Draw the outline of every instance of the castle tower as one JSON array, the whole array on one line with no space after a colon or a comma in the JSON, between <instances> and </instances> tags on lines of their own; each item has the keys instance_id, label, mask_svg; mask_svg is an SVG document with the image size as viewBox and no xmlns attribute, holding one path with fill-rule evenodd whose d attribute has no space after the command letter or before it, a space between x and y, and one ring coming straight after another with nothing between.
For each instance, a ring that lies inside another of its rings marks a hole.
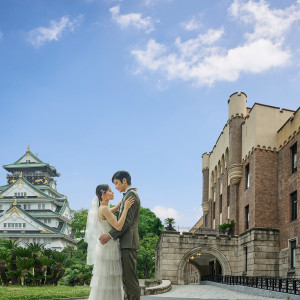
<instances>
[{"instance_id":1,"label":"castle tower","mask_svg":"<svg viewBox=\"0 0 300 300\"><path fill-rule=\"evenodd\" d=\"M7 176L7 185L0 187L0 237L16 240L22 245L29 243L40 243L51 249L62 250L65 246L76 244L73 238L73 233L71 227L71 212L67 197L57 191L55 177L61 176L56 170L56 168L44 162L31 152L28 146L26 153L14 163L2 166L9 173Z\"/></svg>"},{"instance_id":2,"label":"castle tower","mask_svg":"<svg viewBox=\"0 0 300 300\"><path fill-rule=\"evenodd\" d=\"M231 184L239 184L242 174L242 166L241 162L242 156L242 123L246 114L246 99L247 97L245 93L233 93L228 101L228 109L229 113L228 117L229 127L229 162L228 171L229 179Z\"/></svg>"},{"instance_id":3,"label":"castle tower","mask_svg":"<svg viewBox=\"0 0 300 300\"><path fill-rule=\"evenodd\" d=\"M229 186L231 198L230 213L231 218L235 220L239 220L239 186L242 176L243 165L242 164L242 124L246 115L247 108L246 106L247 98L246 94L242 92L241 94L235 93L231 95L228 101L228 105L229 139L229 155L228 176ZM236 232L238 228L236 225Z\"/></svg>"}]
</instances>

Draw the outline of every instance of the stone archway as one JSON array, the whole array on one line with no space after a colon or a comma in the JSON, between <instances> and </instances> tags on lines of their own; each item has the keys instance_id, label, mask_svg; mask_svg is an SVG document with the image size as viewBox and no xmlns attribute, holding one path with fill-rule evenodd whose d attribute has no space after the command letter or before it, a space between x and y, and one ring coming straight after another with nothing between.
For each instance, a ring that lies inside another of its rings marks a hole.
<instances>
[{"instance_id":1,"label":"stone archway","mask_svg":"<svg viewBox=\"0 0 300 300\"><path fill-rule=\"evenodd\" d=\"M201 246L203 247L197 247L192 249L185 253L180 262L178 268L178 284L184 284L184 270L187 263L188 265L188 261L192 256L197 257L198 252L199 253L207 255L213 257L217 260L221 267L222 273L222 275L231 275L231 270L229 262L225 255L216 249L209 247L205 247Z\"/></svg>"}]
</instances>

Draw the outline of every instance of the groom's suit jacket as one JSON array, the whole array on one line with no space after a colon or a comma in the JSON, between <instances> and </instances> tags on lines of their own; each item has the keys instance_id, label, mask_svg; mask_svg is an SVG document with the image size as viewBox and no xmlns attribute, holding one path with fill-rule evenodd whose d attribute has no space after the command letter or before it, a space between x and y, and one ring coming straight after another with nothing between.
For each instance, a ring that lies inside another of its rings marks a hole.
<instances>
[{"instance_id":1,"label":"groom's suit jacket","mask_svg":"<svg viewBox=\"0 0 300 300\"><path fill-rule=\"evenodd\" d=\"M135 199L134 203L129 210L124 224L122 230L118 231L113 228L109 233L113 239L119 238L120 242L120 249L139 249L140 244L139 243L138 224L140 212L140 199L134 188L131 189L129 189L123 198L119 208L118 214L117 218L119 219L123 213L125 201L131 196Z\"/></svg>"}]
</instances>

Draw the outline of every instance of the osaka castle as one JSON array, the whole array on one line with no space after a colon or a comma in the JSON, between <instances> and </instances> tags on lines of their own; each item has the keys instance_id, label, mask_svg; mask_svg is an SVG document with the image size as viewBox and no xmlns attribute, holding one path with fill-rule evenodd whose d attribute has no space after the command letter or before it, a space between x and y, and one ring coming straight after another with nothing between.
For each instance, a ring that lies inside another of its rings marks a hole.
<instances>
[{"instance_id":1,"label":"osaka castle","mask_svg":"<svg viewBox=\"0 0 300 300\"><path fill-rule=\"evenodd\" d=\"M75 245L71 225L71 213L67 197L57 191L55 178L60 176L56 168L40 160L37 155L33 154L28 147L27 152L13 164L4 165L3 168L8 172L7 177L7 185L0 186L0 237L18 241L21 246L31 243L35 243L44 244L46 248L55 249L59 251L68 245Z\"/></svg>"}]
</instances>

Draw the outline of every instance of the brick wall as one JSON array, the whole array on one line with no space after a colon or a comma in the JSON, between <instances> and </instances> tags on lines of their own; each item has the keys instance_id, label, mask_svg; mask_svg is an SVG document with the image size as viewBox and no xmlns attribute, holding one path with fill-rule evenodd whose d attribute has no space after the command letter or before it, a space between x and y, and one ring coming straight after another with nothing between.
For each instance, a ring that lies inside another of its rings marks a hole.
<instances>
[{"instance_id":1,"label":"brick wall","mask_svg":"<svg viewBox=\"0 0 300 300\"><path fill-rule=\"evenodd\" d=\"M278 224L280 231L280 249L284 249L289 247L289 243L288 240L294 238L298 238L297 244L299 244L300 222L300 196L299 198L300 190L300 133L298 133L279 151L278 156ZM297 220L291 222L291 209L290 194L297 190ZM297 156L298 154L297 171L292 174L292 167L291 154L290 147L297 141Z\"/></svg>"},{"instance_id":2,"label":"brick wall","mask_svg":"<svg viewBox=\"0 0 300 300\"><path fill-rule=\"evenodd\" d=\"M239 200L238 204L239 216L238 220L236 221L237 225L236 226L239 233L240 234L246 231L246 224L245 207L249 204L249 229L254 227L255 221L254 222L255 214L255 183L254 185L255 179L255 151L243 162L243 172L240 184L238 189L239 195ZM250 179L250 187L246 190L246 168L249 163Z\"/></svg>"},{"instance_id":3,"label":"brick wall","mask_svg":"<svg viewBox=\"0 0 300 300\"><path fill-rule=\"evenodd\" d=\"M254 226L259 227L278 228L278 205L277 201L278 197L277 191L278 187L277 176L278 167L277 164L277 152L258 149L255 152L255 209Z\"/></svg>"}]
</instances>

